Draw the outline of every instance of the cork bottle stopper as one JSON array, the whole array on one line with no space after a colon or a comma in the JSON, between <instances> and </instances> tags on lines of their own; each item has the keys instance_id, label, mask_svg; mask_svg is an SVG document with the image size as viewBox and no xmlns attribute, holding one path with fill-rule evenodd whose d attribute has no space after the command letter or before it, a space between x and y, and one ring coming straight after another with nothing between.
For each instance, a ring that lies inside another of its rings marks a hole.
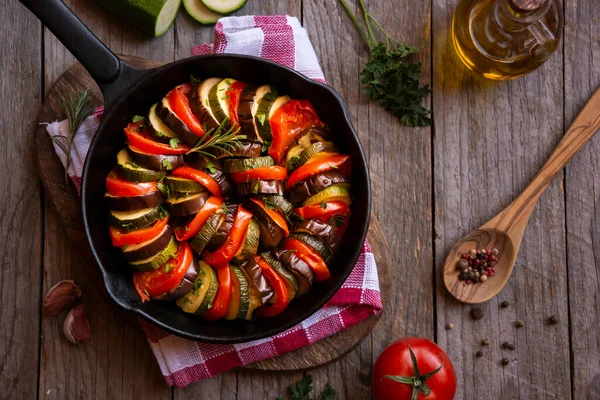
<instances>
[{"instance_id":1,"label":"cork bottle stopper","mask_svg":"<svg viewBox=\"0 0 600 400\"><path fill-rule=\"evenodd\" d=\"M511 0L514 5L518 8L524 11L533 11L538 9L548 1L549 0Z\"/></svg>"}]
</instances>

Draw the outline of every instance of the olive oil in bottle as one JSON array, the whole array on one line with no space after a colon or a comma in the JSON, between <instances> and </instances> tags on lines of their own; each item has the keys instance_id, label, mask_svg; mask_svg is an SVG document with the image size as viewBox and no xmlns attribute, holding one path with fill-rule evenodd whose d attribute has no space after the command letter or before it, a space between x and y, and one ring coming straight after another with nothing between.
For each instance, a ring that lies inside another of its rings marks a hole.
<instances>
[{"instance_id":1,"label":"olive oil in bottle","mask_svg":"<svg viewBox=\"0 0 600 400\"><path fill-rule=\"evenodd\" d=\"M456 50L460 58L469 69L482 74L487 78L499 80L518 78L534 70L542 64L557 50L562 32L562 10L558 0L460 0L454 14L452 25L452 39Z\"/></svg>"}]
</instances>

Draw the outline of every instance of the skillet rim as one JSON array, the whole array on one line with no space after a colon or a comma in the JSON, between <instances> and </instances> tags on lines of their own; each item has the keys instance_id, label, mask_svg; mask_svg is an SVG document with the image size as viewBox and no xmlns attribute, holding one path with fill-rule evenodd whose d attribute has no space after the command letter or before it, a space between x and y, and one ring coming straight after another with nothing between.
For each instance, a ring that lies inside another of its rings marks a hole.
<instances>
[{"instance_id":1,"label":"skillet rim","mask_svg":"<svg viewBox=\"0 0 600 400\"><path fill-rule=\"evenodd\" d=\"M329 288L320 299L298 317L291 318L291 321L270 329L266 329L259 332L239 333L240 337L233 339L226 339L180 330L155 318L152 314L136 306L122 301L109 287L108 280L112 279L100 258L93 241L88 216L87 201L88 174L91 167L91 157L86 157L82 173L81 198L84 229L87 241L102 277L103 285L111 300L125 310L131 312L162 329L179 337L195 341L219 344L243 343L266 338L282 332L303 322L324 306L339 290L354 268L362 250L361 246L352 249L353 253L349 259L351 266L344 264L345 268L341 268L340 283ZM251 60L283 71L294 76L310 86L315 86L327 91L331 94L343 112L344 122L349 128L352 140L357 144L360 158L359 163L365 174L367 184L362 194L366 196L366 212L365 223L359 230L360 242L365 242L370 221L372 202L371 183L368 165L360 139L351 121L347 107L340 94L330 86L312 79L286 66L255 56L232 54L211 54L191 57L175 61L153 69L145 70L139 70L130 66L123 61L124 67L131 73L140 75L135 80L113 104L109 104L101 123L91 142L88 152L93 152L102 135L106 122L111 119L113 113L129 96L136 88L150 80L163 71L184 64L214 59L229 59L235 61Z\"/></svg>"}]
</instances>

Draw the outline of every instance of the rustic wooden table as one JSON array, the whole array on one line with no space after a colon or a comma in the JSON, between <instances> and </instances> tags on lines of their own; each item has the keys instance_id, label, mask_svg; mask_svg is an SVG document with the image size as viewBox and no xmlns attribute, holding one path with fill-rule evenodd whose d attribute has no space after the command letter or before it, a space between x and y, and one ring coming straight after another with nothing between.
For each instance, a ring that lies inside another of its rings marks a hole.
<instances>
[{"instance_id":1,"label":"rustic wooden table","mask_svg":"<svg viewBox=\"0 0 600 400\"><path fill-rule=\"evenodd\" d=\"M249 14L287 14L300 17L308 31L328 81L346 100L370 162L375 212L382 223L392 249L395 272L390 304L375 331L347 357L326 367L311 371L318 391L329 381L343 399L371 399L370 378L372 363L385 346L404 335L433 338L451 355L459 380L457 399L587 399L591 382L600 370L600 139L594 139L550 187L532 216L513 276L500 295L482 306L486 317L475 323L469 316L470 306L459 304L448 295L440 279L445 253L454 241L495 214L524 187L540 167L587 98L600 86L600 3L596 0L565 1L564 39L558 52L536 73L513 82L490 82L466 70L455 56L448 33L456 0L408 1L367 1L369 8L393 35L409 44L422 47L423 77L433 85L433 95L427 100L435 115L433 128L407 129L381 108L367 102L359 83L359 72L367 59L366 49L339 3L333 0L250 0L242 12ZM0 399L93 399L273 399L303 374L258 373L238 370L180 389L167 388L145 339L136 326L121 319L93 285L57 217L41 187L34 161L33 125L40 103L52 83L75 59L17 0L8 0L0 8L0 98L5 107L2 113L0 196L3 211L0 220L2 263L0 270ZM68 0L75 12L113 51L166 62L189 56L191 46L210 41L213 29L197 25L182 11L168 34L155 40L146 38L89 0ZM41 296L55 281L73 277L83 288L94 337L83 347L72 346L62 338L60 319L41 316ZM484 337L491 341L482 358L474 357ZM516 344L514 352L500 349L504 340ZM555 313L561 321L552 327L544 321ZM527 324L518 330L513 325L518 318ZM511 303L507 310L498 306L503 299ZM505 368L499 362L504 356L511 361Z\"/></svg>"}]
</instances>

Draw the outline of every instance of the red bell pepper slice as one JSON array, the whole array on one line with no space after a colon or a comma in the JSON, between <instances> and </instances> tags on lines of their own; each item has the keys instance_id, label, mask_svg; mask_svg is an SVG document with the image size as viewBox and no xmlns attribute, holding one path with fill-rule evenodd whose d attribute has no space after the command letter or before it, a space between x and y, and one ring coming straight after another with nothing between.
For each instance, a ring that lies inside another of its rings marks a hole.
<instances>
[{"instance_id":1,"label":"red bell pepper slice","mask_svg":"<svg viewBox=\"0 0 600 400\"><path fill-rule=\"evenodd\" d=\"M295 213L299 216L304 219L318 219L319 221L327 223L330 218L338 215L342 215L349 209L349 205L342 201L330 201L325 203L325 208L323 208L321 204L316 204L311 206L307 206L295 209Z\"/></svg>"},{"instance_id":2,"label":"red bell pepper slice","mask_svg":"<svg viewBox=\"0 0 600 400\"><path fill-rule=\"evenodd\" d=\"M183 241L188 240L196 235L204 225L208 218L222 206L223 200L217 196L212 196L205 203L190 222L185 227L175 227L174 231L177 241Z\"/></svg>"},{"instance_id":3,"label":"red bell pepper slice","mask_svg":"<svg viewBox=\"0 0 600 400\"><path fill-rule=\"evenodd\" d=\"M330 278L330 272L325 262L316 251L304 243L296 239L289 239L284 242L283 248L287 250L295 250L297 256L308 264L315 274L315 278L317 282Z\"/></svg>"},{"instance_id":4,"label":"red bell pepper slice","mask_svg":"<svg viewBox=\"0 0 600 400\"><path fill-rule=\"evenodd\" d=\"M250 198L250 200L260 206L278 226L284 230L284 237L288 238L289 234L289 229L286 221L283 215L278 211L269 209L264 203L263 201L254 198Z\"/></svg>"},{"instance_id":5,"label":"red bell pepper slice","mask_svg":"<svg viewBox=\"0 0 600 400\"><path fill-rule=\"evenodd\" d=\"M276 110L269 120L273 137L272 143L268 150L268 154L273 157L277 164L282 164L285 160L287 150L298 134L306 129L317 126L320 127L325 126L319 118L316 112L308 100L291 100Z\"/></svg>"},{"instance_id":6,"label":"red bell pepper slice","mask_svg":"<svg viewBox=\"0 0 600 400\"><path fill-rule=\"evenodd\" d=\"M203 171L186 166L182 166L175 169L172 173L173 176L175 176L195 180L200 183L208 190L214 195L218 197L222 197L221 189L217 181Z\"/></svg>"},{"instance_id":7,"label":"red bell pepper slice","mask_svg":"<svg viewBox=\"0 0 600 400\"><path fill-rule=\"evenodd\" d=\"M293 186L315 174L338 168L342 165L349 159L349 155L334 154L327 157L323 157L309 163L303 165L291 173L285 188L289 191Z\"/></svg>"},{"instance_id":8,"label":"red bell pepper slice","mask_svg":"<svg viewBox=\"0 0 600 400\"><path fill-rule=\"evenodd\" d=\"M239 122L238 109L240 97L242 92L248 84L241 81L237 81L231 84L231 89L228 93L229 99L229 117L234 130L238 128Z\"/></svg>"},{"instance_id":9,"label":"red bell pepper slice","mask_svg":"<svg viewBox=\"0 0 600 400\"><path fill-rule=\"evenodd\" d=\"M157 269L152 271L144 272L135 272L133 277L134 287L144 303L151 298L158 298L176 289L179 284L187 272L193 257L191 248L186 241L180 244L174 256Z\"/></svg>"},{"instance_id":10,"label":"red bell pepper slice","mask_svg":"<svg viewBox=\"0 0 600 400\"><path fill-rule=\"evenodd\" d=\"M212 307L201 316L208 320L213 320L220 319L226 316L229 305L232 295L232 283L231 268L221 268L217 270L217 277L220 284L212 304Z\"/></svg>"},{"instance_id":11,"label":"red bell pepper slice","mask_svg":"<svg viewBox=\"0 0 600 400\"><path fill-rule=\"evenodd\" d=\"M118 247L145 242L155 237L162 232L168 221L168 217L155 222L152 226L129 232L120 230L111 226L109 230L113 246Z\"/></svg>"},{"instance_id":12,"label":"red bell pepper slice","mask_svg":"<svg viewBox=\"0 0 600 400\"><path fill-rule=\"evenodd\" d=\"M279 314L285 310L291 299L287 286L281 276L261 257L255 256L256 261L260 267L264 276L274 291L272 303L269 303L258 309L258 315L264 317L271 317Z\"/></svg>"},{"instance_id":13,"label":"red bell pepper slice","mask_svg":"<svg viewBox=\"0 0 600 400\"><path fill-rule=\"evenodd\" d=\"M235 255L243 244L250 222L252 218L252 214L240 205L237 210L232 226L223 245L222 244L219 248L212 252L204 251L202 255L203 260L212 266L218 269L223 267L228 267L228 263Z\"/></svg>"},{"instance_id":14,"label":"red bell pepper slice","mask_svg":"<svg viewBox=\"0 0 600 400\"><path fill-rule=\"evenodd\" d=\"M171 107L174 112L194 134L200 137L204 136L205 132L200 121L196 115L192 112L187 95L192 89L192 84L184 84L178 86L167 94L167 99Z\"/></svg>"},{"instance_id":15,"label":"red bell pepper slice","mask_svg":"<svg viewBox=\"0 0 600 400\"><path fill-rule=\"evenodd\" d=\"M287 177L287 168L280 166L271 166L267 167L262 167L241 172L230 173L230 177L234 183L244 183L249 182L254 179L267 180L285 180Z\"/></svg>"},{"instance_id":16,"label":"red bell pepper slice","mask_svg":"<svg viewBox=\"0 0 600 400\"><path fill-rule=\"evenodd\" d=\"M130 145L148 154L157 154L174 155L185 154L191 149L188 145L181 143L178 144L176 148L172 148L169 144L161 143L152 140L146 131L141 122L134 123L133 122L128 124L124 131Z\"/></svg>"},{"instance_id":17,"label":"red bell pepper slice","mask_svg":"<svg viewBox=\"0 0 600 400\"><path fill-rule=\"evenodd\" d=\"M119 177L114 168L112 169L105 181L107 193L112 196L129 197L138 196L158 191L158 187L156 182L152 182L136 183L125 180Z\"/></svg>"}]
</instances>

